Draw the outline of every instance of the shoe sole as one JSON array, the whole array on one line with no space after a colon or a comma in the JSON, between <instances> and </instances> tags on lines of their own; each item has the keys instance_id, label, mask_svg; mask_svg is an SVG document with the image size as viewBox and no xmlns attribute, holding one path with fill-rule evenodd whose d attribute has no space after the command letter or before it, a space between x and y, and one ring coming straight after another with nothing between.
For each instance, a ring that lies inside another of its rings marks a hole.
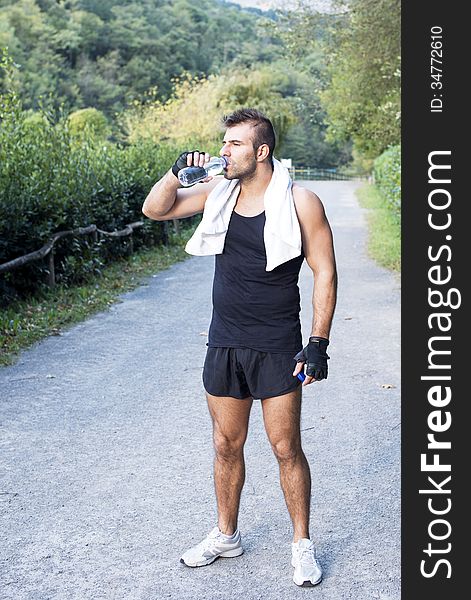
<instances>
[{"instance_id":1,"label":"shoe sole","mask_svg":"<svg viewBox=\"0 0 471 600\"><path fill-rule=\"evenodd\" d=\"M298 582L293 576L293 580L296 585L300 587L313 587L322 582L323 576L321 575L319 579L314 582L308 579L309 580L302 580L302 582ZM294 565L292 561L292 566L295 567L295 563Z\"/></svg>"},{"instance_id":2,"label":"shoe sole","mask_svg":"<svg viewBox=\"0 0 471 600\"><path fill-rule=\"evenodd\" d=\"M322 579L322 577L317 580L318 581L313 582L310 580L303 580L303 582L301 583L299 583L293 578L294 583L299 587L313 587L321 583Z\"/></svg>"},{"instance_id":3,"label":"shoe sole","mask_svg":"<svg viewBox=\"0 0 471 600\"><path fill-rule=\"evenodd\" d=\"M210 565L218 558L231 558L236 557L242 555L244 551L242 547L241 547L226 551L213 557L209 558L202 562L191 564L185 562L183 558L180 558L180 562L185 565L189 567L193 568Z\"/></svg>"}]
</instances>

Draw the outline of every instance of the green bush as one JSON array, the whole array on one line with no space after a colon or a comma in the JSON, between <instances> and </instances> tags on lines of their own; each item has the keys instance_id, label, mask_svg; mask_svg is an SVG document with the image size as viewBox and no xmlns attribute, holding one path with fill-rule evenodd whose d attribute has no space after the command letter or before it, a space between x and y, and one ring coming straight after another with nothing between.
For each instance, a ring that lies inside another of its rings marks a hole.
<instances>
[{"instance_id":1,"label":"green bush","mask_svg":"<svg viewBox=\"0 0 471 600\"><path fill-rule=\"evenodd\" d=\"M80 140L87 137L93 137L104 140L109 136L110 130L107 120L104 114L95 108L84 108L76 111L70 114L68 118L70 133Z\"/></svg>"},{"instance_id":2,"label":"green bush","mask_svg":"<svg viewBox=\"0 0 471 600\"><path fill-rule=\"evenodd\" d=\"M142 203L153 184L171 165L177 152L173 147L147 142L125 146L107 142L93 134L87 135L85 127L79 142L70 132L70 123L67 116L24 112L16 95L11 91L0 95L0 264L39 249L54 233L92 224L105 231L120 230L128 223L144 219L145 226L135 230L133 236L134 247L151 246L162 241L164 233L164 224L145 219L141 211ZM66 283L77 283L90 274L99 272L100 266L126 250L126 238L115 240L104 237L99 244L94 244L90 236L83 236L75 238L67 237L57 242L55 256L56 275L59 281ZM45 280L47 262L41 260L3 275L0 279L0 290L16 293L30 292Z\"/></svg>"},{"instance_id":3,"label":"green bush","mask_svg":"<svg viewBox=\"0 0 471 600\"><path fill-rule=\"evenodd\" d=\"M385 199L387 204L397 219L400 219L401 203L401 149L400 145L395 145L390 147L377 158L374 162L374 166L373 170L375 183Z\"/></svg>"}]
</instances>

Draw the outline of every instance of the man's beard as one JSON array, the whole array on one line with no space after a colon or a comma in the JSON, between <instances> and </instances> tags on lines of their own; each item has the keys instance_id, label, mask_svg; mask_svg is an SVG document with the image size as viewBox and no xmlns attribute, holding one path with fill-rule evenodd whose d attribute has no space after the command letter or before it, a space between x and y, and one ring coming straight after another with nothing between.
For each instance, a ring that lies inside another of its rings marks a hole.
<instances>
[{"instance_id":1,"label":"man's beard","mask_svg":"<svg viewBox=\"0 0 471 600\"><path fill-rule=\"evenodd\" d=\"M241 181L253 178L257 167L257 163L255 159L243 167L232 169L230 175L227 171L224 173L224 177L229 180L237 179Z\"/></svg>"}]
</instances>

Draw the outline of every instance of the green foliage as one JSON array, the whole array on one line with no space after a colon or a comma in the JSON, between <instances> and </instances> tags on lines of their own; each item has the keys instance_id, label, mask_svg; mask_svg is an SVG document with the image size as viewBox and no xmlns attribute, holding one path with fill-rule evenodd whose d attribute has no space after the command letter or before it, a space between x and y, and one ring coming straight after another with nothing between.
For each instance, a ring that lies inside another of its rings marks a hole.
<instances>
[{"instance_id":1,"label":"green foliage","mask_svg":"<svg viewBox=\"0 0 471 600\"><path fill-rule=\"evenodd\" d=\"M385 200L384 196L375 185L366 184L357 190L357 195L360 201L362 207L368 209L368 215L367 215L369 234L368 239L368 251L371 257L382 266L393 271L400 272L401 266L401 230L400 223Z\"/></svg>"},{"instance_id":2,"label":"green foliage","mask_svg":"<svg viewBox=\"0 0 471 600\"><path fill-rule=\"evenodd\" d=\"M188 72L195 76L217 73L229 66L251 66L258 62L270 62L280 53L280 44L266 31L260 29L260 22L268 19L259 12L245 10L236 4L212 0L201 0L197 3L187 0L76 0L67 2L51 0L20 0L0 2L0 47L7 46L14 60L21 67L18 75L20 92L25 108L37 109L41 98L50 106L58 107L62 104L70 111L93 105L109 118L126 107L132 99L143 99L148 89L156 86L162 99L168 98L172 90L172 78Z\"/></svg>"},{"instance_id":3,"label":"green foliage","mask_svg":"<svg viewBox=\"0 0 471 600\"><path fill-rule=\"evenodd\" d=\"M257 9L246 9L225 0L203 0L195 4L189 0L76 0L59 3L53 0L21 0L0 3L0 44L8 45L13 58L20 66L17 76L19 92L25 108L37 110L40 104L57 107L63 105L68 112L92 106L104 113L112 127L111 139L123 139L114 122L115 116L135 101L142 103L147 101L150 89L163 104L174 94L174 81L189 78L203 79L216 75L244 74L267 66L289 80L289 85L275 86L271 83L263 95L261 76L256 91L243 81L240 87L232 86L232 95L237 106L252 104L271 114L280 133L279 154L294 160L297 165L338 166L349 160L350 142L326 139L325 111L320 102L320 93L326 83L326 63L323 45L335 23L335 17L302 11L263 12ZM291 118L278 117L275 104L280 95L290 99ZM267 100L273 89L278 96Z\"/></svg>"},{"instance_id":4,"label":"green foliage","mask_svg":"<svg viewBox=\"0 0 471 600\"><path fill-rule=\"evenodd\" d=\"M277 20L267 24L282 41L287 58L309 85L300 84L295 92L298 100L297 124L291 131L286 142L286 153L298 163L303 156L307 164L323 166L341 166L354 157L355 167L364 168L366 159L372 160L388 147L400 142L400 0L333 0L326 14L316 10L308 0L297 0L295 8L279 12Z\"/></svg>"},{"instance_id":5,"label":"green foliage","mask_svg":"<svg viewBox=\"0 0 471 600\"><path fill-rule=\"evenodd\" d=\"M44 127L46 127L48 123L47 119L44 114L39 112L29 111L25 111L23 123L24 128L28 135L32 135L36 132L40 133Z\"/></svg>"},{"instance_id":6,"label":"green foliage","mask_svg":"<svg viewBox=\"0 0 471 600\"><path fill-rule=\"evenodd\" d=\"M289 95L291 86L290 77L275 66L265 66L255 70L239 69L227 74L205 78L194 78L189 75L174 80L174 91L172 97L165 102L155 98L144 104L137 103L123 115L123 127L127 130L131 143L137 143L141 140L151 140L155 143L166 141L181 149L194 145L201 147L214 154L219 150L222 137L221 118L224 114L245 106L257 108L266 114L272 120L277 132L279 144L282 144L287 132L295 120L293 99Z\"/></svg>"},{"instance_id":7,"label":"green foliage","mask_svg":"<svg viewBox=\"0 0 471 600\"><path fill-rule=\"evenodd\" d=\"M401 149L400 144L389 148L374 161L374 167L373 171L376 184L384 198L387 205L398 220L400 219L401 203Z\"/></svg>"},{"instance_id":8,"label":"green foliage","mask_svg":"<svg viewBox=\"0 0 471 600\"><path fill-rule=\"evenodd\" d=\"M327 137L326 112L321 100L321 94L329 83L328 60L330 52L328 44L332 38L333 33L340 25L338 16L334 14L325 14L315 11L310 4L298 0L296 7L289 10L278 11L277 20L265 22L264 26L270 30L284 46L283 61L278 66L283 73L289 73L292 81L293 108L296 121L287 133L286 137L281 145L280 151L283 157L292 159L296 166L307 166L325 168L344 166L351 158L351 144L348 138L340 140Z\"/></svg>"},{"instance_id":9,"label":"green foliage","mask_svg":"<svg viewBox=\"0 0 471 600\"><path fill-rule=\"evenodd\" d=\"M345 142L327 141L326 136L325 114L320 105L319 95L316 91L320 85L319 81L315 82L307 71L295 71L293 66L292 76L293 82L293 109L296 122L288 131L281 145L280 152L283 157L292 159L296 166L307 166L323 168L337 167L346 164L350 159L351 143Z\"/></svg>"},{"instance_id":10,"label":"green foliage","mask_svg":"<svg viewBox=\"0 0 471 600\"><path fill-rule=\"evenodd\" d=\"M330 45L330 83L320 96L328 116L330 140L352 139L357 150L369 158L374 158L391 145L399 143L400 139L400 0L379 0L374 2L363 0L351 0L338 3L348 9L342 18Z\"/></svg>"},{"instance_id":11,"label":"green foliage","mask_svg":"<svg viewBox=\"0 0 471 600\"><path fill-rule=\"evenodd\" d=\"M347 163L350 157L349 144L333 144L325 142L325 129L322 125L322 117L312 93L311 81L306 74L298 73L295 68L280 60L268 65L261 65L255 69L236 68L230 72L204 78L195 78L188 74L184 77L174 79L174 89L171 98L164 102L151 90L146 103L135 102L133 106L122 115L122 127L134 144L141 139L150 139L155 142L168 140L178 147L201 146L214 154L218 152L222 135L220 125L222 115L238 108L250 106L257 108L269 116L275 127L277 138L276 157L291 158L297 166L310 166L331 167Z\"/></svg>"},{"instance_id":12,"label":"green foliage","mask_svg":"<svg viewBox=\"0 0 471 600\"><path fill-rule=\"evenodd\" d=\"M168 145L156 145L148 142L135 145L122 146L106 142L84 130L80 143L70 133L68 117L42 112L32 115L24 111L13 91L0 95L0 264L38 249L56 232L93 224L106 231L120 230L128 223L142 219L142 203L154 181L161 177L174 160L176 150ZM89 237L65 238L56 245L56 271L59 281L65 283L77 282L90 273L98 273L104 262L124 251L125 245L121 242L102 241L97 249ZM3 281L12 293L27 290L44 280L46 265L41 261L4 275ZM134 247L156 243L162 239L162 224L145 220L145 226L134 233ZM4 72L12 67L4 57L2 65Z\"/></svg>"},{"instance_id":13,"label":"green foliage","mask_svg":"<svg viewBox=\"0 0 471 600\"><path fill-rule=\"evenodd\" d=\"M90 137L97 139L105 140L108 136L110 132L107 120L104 114L99 111L95 108L86 108L71 113L68 118L69 122L69 130L71 135L79 139Z\"/></svg>"}]
</instances>

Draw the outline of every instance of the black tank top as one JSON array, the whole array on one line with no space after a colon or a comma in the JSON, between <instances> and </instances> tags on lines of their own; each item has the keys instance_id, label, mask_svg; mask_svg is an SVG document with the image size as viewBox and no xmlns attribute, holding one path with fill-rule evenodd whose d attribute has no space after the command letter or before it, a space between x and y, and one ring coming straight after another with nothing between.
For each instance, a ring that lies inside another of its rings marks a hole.
<instances>
[{"instance_id":1,"label":"black tank top","mask_svg":"<svg viewBox=\"0 0 471 600\"><path fill-rule=\"evenodd\" d=\"M299 319L300 299L298 284L299 273L304 257L304 253L269 272L266 271L266 255L263 235L265 222L265 212L253 217L245 217L233 211L226 236L223 254L216 255L212 298L213 302L213 312L208 338L208 347L250 348L256 350L270 352L298 352L302 347L301 327Z\"/></svg>"}]
</instances>

